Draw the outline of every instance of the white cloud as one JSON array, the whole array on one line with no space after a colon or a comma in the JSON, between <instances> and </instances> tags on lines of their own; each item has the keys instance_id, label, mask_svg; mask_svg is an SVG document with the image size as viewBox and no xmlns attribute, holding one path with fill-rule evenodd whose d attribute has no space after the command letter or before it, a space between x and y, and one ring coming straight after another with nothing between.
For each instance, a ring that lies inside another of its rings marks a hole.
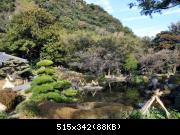
<instances>
[{"instance_id":1,"label":"white cloud","mask_svg":"<svg viewBox=\"0 0 180 135\"><path fill-rule=\"evenodd\" d=\"M101 0L102 3L104 3L105 8L104 6L105 10L106 10L110 13L114 12L113 11L113 9L111 5L110 4L109 0Z\"/></svg>"},{"instance_id":2,"label":"white cloud","mask_svg":"<svg viewBox=\"0 0 180 135\"><path fill-rule=\"evenodd\" d=\"M121 20L124 21L129 21L140 20L150 18L146 16L138 16L136 17L128 17Z\"/></svg>"},{"instance_id":3,"label":"white cloud","mask_svg":"<svg viewBox=\"0 0 180 135\"><path fill-rule=\"evenodd\" d=\"M136 34L141 37L147 36L152 37L150 36L154 36L162 31L163 31L167 28L166 27L165 25L164 27L160 25L158 26L153 26L145 28L135 29L134 30L135 34Z\"/></svg>"},{"instance_id":4,"label":"white cloud","mask_svg":"<svg viewBox=\"0 0 180 135\"><path fill-rule=\"evenodd\" d=\"M170 15L180 13L180 9L176 9L174 10L170 10L163 13L162 15Z\"/></svg>"},{"instance_id":5,"label":"white cloud","mask_svg":"<svg viewBox=\"0 0 180 135\"><path fill-rule=\"evenodd\" d=\"M180 9L172 9L174 10L169 10L162 13L163 14L158 14L158 13L153 15L153 19L155 17L165 16L168 16L174 14L176 14L180 13ZM121 20L124 21L132 21L139 20L150 19L150 17L148 16L136 16L134 17L128 17Z\"/></svg>"},{"instance_id":6,"label":"white cloud","mask_svg":"<svg viewBox=\"0 0 180 135\"><path fill-rule=\"evenodd\" d=\"M101 6L109 13L113 13L113 9L109 1L110 0L84 0L88 3L93 3Z\"/></svg>"}]
</instances>

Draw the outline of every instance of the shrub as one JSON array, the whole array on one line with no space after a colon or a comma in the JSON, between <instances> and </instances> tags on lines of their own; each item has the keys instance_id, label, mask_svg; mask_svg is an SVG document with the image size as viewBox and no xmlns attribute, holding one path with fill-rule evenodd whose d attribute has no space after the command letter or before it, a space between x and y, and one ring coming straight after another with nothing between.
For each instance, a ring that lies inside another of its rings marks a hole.
<instances>
[{"instance_id":1,"label":"shrub","mask_svg":"<svg viewBox=\"0 0 180 135\"><path fill-rule=\"evenodd\" d=\"M7 111L10 111L16 107L16 105L20 103L23 99L24 98L15 92L11 91L0 91L0 102L6 106L7 107Z\"/></svg>"},{"instance_id":2,"label":"shrub","mask_svg":"<svg viewBox=\"0 0 180 135\"><path fill-rule=\"evenodd\" d=\"M38 102L47 101L47 97L45 93L41 93L43 94L34 94L30 97L30 101L31 100L37 103Z\"/></svg>"},{"instance_id":3,"label":"shrub","mask_svg":"<svg viewBox=\"0 0 180 135\"><path fill-rule=\"evenodd\" d=\"M54 92L49 92L47 93L35 94L34 93L30 99L35 102L49 101L62 102L63 100L63 98L60 93Z\"/></svg>"},{"instance_id":4,"label":"shrub","mask_svg":"<svg viewBox=\"0 0 180 135\"><path fill-rule=\"evenodd\" d=\"M32 83L31 87L28 91L28 92L32 92L32 95L30 99L35 102L50 101L61 102L71 102L78 101L72 96L75 96L77 93L78 92L68 88L72 87L71 86L71 82L64 80L58 81L51 76L50 77L50 73L52 75L54 74L54 70L53 67L49 68L45 68L45 67L37 70L38 75L39 74L43 74L44 75L40 75L32 81ZM49 61L45 60L38 63L37 62L37 66L44 66L44 65L48 66L47 62L48 63L50 63ZM47 64L44 64L45 63Z\"/></svg>"},{"instance_id":5,"label":"shrub","mask_svg":"<svg viewBox=\"0 0 180 135\"><path fill-rule=\"evenodd\" d=\"M170 111L171 116L170 114L170 119L180 119L180 112L176 111L177 110L174 110Z\"/></svg>"},{"instance_id":6,"label":"shrub","mask_svg":"<svg viewBox=\"0 0 180 135\"><path fill-rule=\"evenodd\" d=\"M148 111L150 112L145 115L141 114L141 112L137 110L133 111L129 118L132 119L166 119L166 115L164 111L164 110L153 107ZM180 119L179 115L180 116L177 112L174 111L173 113L171 112L170 111L170 115L171 113L170 118L178 118L179 117Z\"/></svg>"},{"instance_id":7,"label":"shrub","mask_svg":"<svg viewBox=\"0 0 180 135\"><path fill-rule=\"evenodd\" d=\"M71 82L64 80L60 81L57 81L54 86L55 89L62 91L62 90L67 89L71 87Z\"/></svg>"},{"instance_id":8,"label":"shrub","mask_svg":"<svg viewBox=\"0 0 180 135\"><path fill-rule=\"evenodd\" d=\"M146 80L144 80L146 79L142 76L134 75L136 76L132 76L130 82L131 80L131 83L136 85L143 84L144 84Z\"/></svg>"},{"instance_id":9,"label":"shrub","mask_svg":"<svg viewBox=\"0 0 180 135\"><path fill-rule=\"evenodd\" d=\"M138 99L140 95L139 91L136 89L131 89L129 90L130 89L126 90L125 95L127 98L132 99Z\"/></svg>"},{"instance_id":10,"label":"shrub","mask_svg":"<svg viewBox=\"0 0 180 135\"><path fill-rule=\"evenodd\" d=\"M77 95L78 91L76 90L70 89L66 89L68 90L65 90L61 93L68 97L72 97Z\"/></svg>"},{"instance_id":11,"label":"shrub","mask_svg":"<svg viewBox=\"0 0 180 135\"><path fill-rule=\"evenodd\" d=\"M50 92L46 94L47 100L52 100L56 102L64 102L65 97L59 93L54 92Z\"/></svg>"},{"instance_id":12,"label":"shrub","mask_svg":"<svg viewBox=\"0 0 180 135\"><path fill-rule=\"evenodd\" d=\"M38 86L31 87L33 88L32 89L33 94L37 94L46 93L53 91L54 91L53 84L54 83L49 83L51 84L45 84Z\"/></svg>"},{"instance_id":13,"label":"shrub","mask_svg":"<svg viewBox=\"0 0 180 135\"><path fill-rule=\"evenodd\" d=\"M37 102L48 101L62 102L63 100L63 98L60 93L54 92L50 92L48 93L40 94L33 97L32 96L32 100Z\"/></svg>"},{"instance_id":14,"label":"shrub","mask_svg":"<svg viewBox=\"0 0 180 135\"><path fill-rule=\"evenodd\" d=\"M107 79L106 80L105 75L100 75L97 80L98 80L99 83L103 85L105 84Z\"/></svg>"},{"instance_id":15,"label":"shrub","mask_svg":"<svg viewBox=\"0 0 180 135\"><path fill-rule=\"evenodd\" d=\"M36 72L39 76L40 74L53 75L55 72L55 70L50 68L41 68L36 71Z\"/></svg>"},{"instance_id":16,"label":"shrub","mask_svg":"<svg viewBox=\"0 0 180 135\"><path fill-rule=\"evenodd\" d=\"M50 101L52 101L60 103L71 103L76 102L79 100L73 97L68 97L60 93L56 92L49 92L47 93L40 94L34 95L30 98L30 99L35 102Z\"/></svg>"},{"instance_id":17,"label":"shrub","mask_svg":"<svg viewBox=\"0 0 180 135\"><path fill-rule=\"evenodd\" d=\"M142 119L143 117L140 111L135 110L135 111L132 112L129 117L131 119Z\"/></svg>"},{"instance_id":18,"label":"shrub","mask_svg":"<svg viewBox=\"0 0 180 135\"><path fill-rule=\"evenodd\" d=\"M36 102L29 100L27 101L25 101L21 103L16 107L16 111L24 116L29 117L27 118L31 117L30 118L38 116L39 112Z\"/></svg>"},{"instance_id":19,"label":"shrub","mask_svg":"<svg viewBox=\"0 0 180 135\"><path fill-rule=\"evenodd\" d=\"M53 62L50 60L42 60L36 64L38 67L44 67L53 65Z\"/></svg>"},{"instance_id":20,"label":"shrub","mask_svg":"<svg viewBox=\"0 0 180 135\"><path fill-rule=\"evenodd\" d=\"M63 101L65 103L73 103L78 101L78 99L73 97L68 97L64 96Z\"/></svg>"},{"instance_id":21,"label":"shrub","mask_svg":"<svg viewBox=\"0 0 180 135\"><path fill-rule=\"evenodd\" d=\"M166 115L164 111L153 107L154 108L151 108L149 113L146 117L145 115L145 119L166 119Z\"/></svg>"},{"instance_id":22,"label":"shrub","mask_svg":"<svg viewBox=\"0 0 180 135\"><path fill-rule=\"evenodd\" d=\"M0 119L7 119L7 114L4 112L0 112Z\"/></svg>"},{"instance_id":23,"label":"shrub","mask_svg":"<svg viewBox=\"0 0 180 135\"><path fill-rule=\"evenodd\" d=\"M32 86L46 84L46 83L50 83L54 82L54 80L51 76L47 75L41 75L43 76L39 76L32 81Z\"/></svg>"},{"instance_id":24,"label":"shrub","mask_svg":"<svg viewBox=\"0 0 180 135\"><path fill-rule=\"evenodd\" d=\"M158 73L165 74L169 72L169 71L172 72L173 70L173 73L176 66L173 65L179 65L179 57L178 52L180 51L176 50L173 50L163 49L160 51L151 51L147 53L147 54L140 58L141 67L143 67L146 71L144 72L149 73Z\"/></svg>"},{"instance_id":25,"label":"shrub","mask_svg":"<svg viewBox=\"0 0 180 135\"><path fill-rule=\"evenodd\" d=\"M134 56L133 55L129 55L127 56L126 56L124 65L123 66L125 70L131 72L129 71L133 71L136 70L138 66L138 62Z\"/></svg>"},{"instance_id":26,"label":"shrub","mask_svg":"<svg viewBox=\"0 0 180 135\"><path fill-rule=\"evenodd\" d=\"M5 11L3 12L8 11L12 11L10 12L14 11L15 7L15 1L13 0L3 0L1 1L0 2L0 12L1 12Z\"/></svg>"}]
</instances>

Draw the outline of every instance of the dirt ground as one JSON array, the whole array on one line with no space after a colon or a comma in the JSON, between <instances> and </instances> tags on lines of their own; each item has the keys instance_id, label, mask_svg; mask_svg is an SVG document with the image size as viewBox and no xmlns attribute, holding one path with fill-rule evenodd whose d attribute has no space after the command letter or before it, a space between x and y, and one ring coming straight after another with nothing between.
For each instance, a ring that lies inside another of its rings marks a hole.
<instances>
[{"instance_id":1,"label":"dirt ground","mask_svg":"<svg viewBox=\"0 0 180 135\"><path fill-rule=\"evenodd\" d=\"M24 81L20 79L16 79L14 83L15 85L19 85L24 84ZM2 88L6 82L5 80L0 80L0 90L2 90Z\"/></svg>"},{"instance_id":2,"label":"dirt ground","mask_svg":"<svg viewBox=\"0 0 180 135\"><path fill-rule=\"evenodd\" d=\"M0 80L0 91L5 83L5 80Z\"/></svg>"}]
</instances>

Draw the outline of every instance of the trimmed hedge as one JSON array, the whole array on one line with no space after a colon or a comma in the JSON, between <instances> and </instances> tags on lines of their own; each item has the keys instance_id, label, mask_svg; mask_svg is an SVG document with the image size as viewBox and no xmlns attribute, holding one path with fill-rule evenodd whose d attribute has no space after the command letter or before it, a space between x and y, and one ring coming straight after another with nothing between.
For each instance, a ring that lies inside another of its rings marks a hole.
<instances>
[{"instance_id":1,"label":"trimmed hedge","mask_svg":"<svg viewBox=\"0 0 180 135\"><path fill-rule=\"evenodd\" d=\"M55 70L50 68L41 68L36 71L36 72L39 76L40 74L53 75L55 72Z\"/></svg>"},{"instance_id":2,"label":"trimmed hedge","mask_svg":"<svg viewBox=\"0 0 180 135\"><path fill-rule=\"evenodd\" d=\"M54 82L54 80L51 76L47 75L41 75L43 76L39 76L32 81L32 86L41 85L43 84L50 83Z\"/></svg>"},{"instance_id":3,"label":"trimmed hedge","mask_svg":"<svg viewBox=\"0 0 180 135\"><path fill-rule=\"evenodd\" d=\"M73 102L78 100L73 97L74 96L78 93L77 92L71 89L71 82L64 80L58 80L54 77L54 71L55 71L53 67L45 67L46 66L50 66L53 62L49 60L45 60L38 62L36 66L41 67L35 71L39 76L32 81L31 87L28 91L28 92L32 92L32 96L29 99L37 103L39 102L48 101L61 102L59 103ZM43 65L44 67L42 67Z\"/></svg>"},{"instance_id":4,"label":"trimmed hedge","mask_svg":"<svg viewBox=\"0 0 180 135\"><path fill-rule=\"evenodd\" d=\"M59 93L55 92L48 92L50 93L45 93L37 95L33 95L31 98L31 100L35 101L35 102L50 101L61 102L65 102L63 101L67 98Z\"/></svg>"},{"instance_id":5,"label":"trimmed hedge","mask_svg":"<svg viewBox=\"0 0 180 135\"><path fill-rule=\"evenodd\" d=\"M53 65L53 62L50 60L42 60L36 64L38 67L44 67Z\"/></svg>"},{"instance_id":6,"label":"trimmed hedge","mask_svg":"<svg viewBox=\"0 0 180 135\"><path fill-rule=\"evenodd\" d=\"M50 92L54 91L53 84L54 83L49 83L51 84L45 84L38 86L36 86L32 87L32 90L33 94L38 94Z\"/></svg>"},{"instance_id":7,"label":"trimmed hedge","mask_svg":"<svg viewBox=\"0 0 180 135\"><path fill-rule=\"evenodd\" d=\"M70 88L70 89L65 90L61 93L68 97L72 97L77 95L78 91L76 90L74 90Z\"/></svg>"},{"instance_id":8,"label":"trimmed hedge","mask_svg":"<svg viewBox=\"0 0 180 135\"><path fill-rule=\"evenodd\" d=\"M79 100L73 97L68 97L62 94L55 92L48 92L50 93L36 95L31 97L31 100L35 102L51 101L53 101L59 103L71 103L76 102Z\"/></svg>"},{"instance_id":9,"label":"trimmed hedge","mask_svg":"<svg viewBox=\"0 0 180 135\"><path fill-rule=\"evenodd\" d=\"M67 89L71 87L71 82L64 80L60 81L58 81L54 84L54 88L61 91Z\"/></svg>"}]
</instances>

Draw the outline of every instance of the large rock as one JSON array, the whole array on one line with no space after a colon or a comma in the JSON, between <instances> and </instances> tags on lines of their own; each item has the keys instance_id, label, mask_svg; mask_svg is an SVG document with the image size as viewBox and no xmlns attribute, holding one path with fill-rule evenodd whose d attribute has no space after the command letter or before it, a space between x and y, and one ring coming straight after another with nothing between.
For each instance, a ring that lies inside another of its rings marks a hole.
<instances>
[{"instance_id":1,"label":"large rock","mask_svg":"<svg viewBox=\"0 0 180 135\"><path fill-rule=\"evenodd\" d=\"M0 112L6 111L7 107L1 103L0 104Z\"/></svg>"}]
</instances>

